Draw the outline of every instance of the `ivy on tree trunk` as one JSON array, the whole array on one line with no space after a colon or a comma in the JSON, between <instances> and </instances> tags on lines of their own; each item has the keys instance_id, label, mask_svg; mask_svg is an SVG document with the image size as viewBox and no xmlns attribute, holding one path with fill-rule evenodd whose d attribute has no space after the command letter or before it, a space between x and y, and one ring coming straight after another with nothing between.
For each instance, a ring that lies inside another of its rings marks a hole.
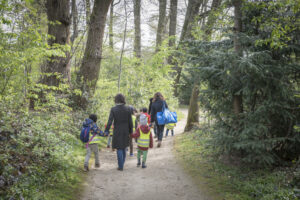
<instances>
[{"instance_id":1,"label":"ivy on tree trunk","mask_svg":"<svg viewBox=\"0 0 300 200\"><path fill-rule=\"evenodd\" d=\"M83 95L80 106L84 108L87 103L87 98L93 95L95 90L96 84L98 80L100 69L101 60L102 52L102 46L105 26L107 13L112 0L95 0L93 9L92 13L90 17L90 24L88 29L88 33L86 46L84 55L81 67L78 74L77 81L80 86Z\"/></svg>"}]
</instances>

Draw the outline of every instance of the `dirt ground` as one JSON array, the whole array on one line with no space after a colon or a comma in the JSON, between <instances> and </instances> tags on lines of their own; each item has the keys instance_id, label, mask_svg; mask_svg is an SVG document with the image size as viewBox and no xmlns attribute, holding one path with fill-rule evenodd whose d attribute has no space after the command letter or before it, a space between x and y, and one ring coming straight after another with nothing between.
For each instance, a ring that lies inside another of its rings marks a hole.
<instances>
[{"instance_id":1,"label":"dirt ground","mask_svg":"<svg viewBox=\"0 0 300 200\"><path fill-rule=\"evenodd\" d=\"M173 144L173 138L175 138L169 135L166 139L164 136L161 148L156 148L157 142L154 142L154 148L150 149L148 153L147 164L146 170L136 166L137 161L136 154L136 146L134 150L134 157L127 156L123 172L117 170L117 161L116 152L114 152L110 149L103 149L100 153L100 159L101 167L98 169L94 169L93 163L90 163L90 169L86 184L86 189L83 196L79 199L86 200L209 200L209 198L205 197L194 183L189 175L184 172L183 169L176 160L172 152ZM174 131L175 135L183 132L186 121L187 110L181 110L185 114L185 118L177 123Z\"/></svg>"}]
</instances>

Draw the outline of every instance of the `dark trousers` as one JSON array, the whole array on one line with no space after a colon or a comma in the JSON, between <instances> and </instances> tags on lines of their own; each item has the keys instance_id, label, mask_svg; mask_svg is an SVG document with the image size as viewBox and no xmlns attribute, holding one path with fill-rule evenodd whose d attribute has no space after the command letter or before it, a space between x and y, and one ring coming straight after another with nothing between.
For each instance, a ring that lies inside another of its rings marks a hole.
<instances>
[{"instance_id":1,"label":"dark trousers","mask_svg":"<svg viewBox=\"0 0 300 200\"><path fill-rule=\"evenodd\" d=\"M134 154L133 153L133 140L130 136L129 140L130 142L130 155Z\"/></svg>"},{"instance_id":2,"label":"dark trousers","mask_svg":"<svg viewBox=\"0 0 300 200\"><path fill-rule=\"evenodd\" d=\"M157 136L157 126L155 122L154 124L154 128L153 126L155 136Z\"/></svg>"},{"instance_id":3,"label":"dark trousers","mask_svg":"<svg viewBox=\"0 0 300 200\"><path fill-rule=\"evenodd\" d=\"M171 131L172 137L174 134L174 130L172 128ZM167 129L166 132L166 136L168 136L169 129Z\"/></svg>"},{"instance_id":4,"label":"dark trousers","mask_svg":"<svg viewBox=\"0 0 300 200\"><path fill-rule=\"evenodd\" d=\"M166 125L158 125L156 121L157 133L158 141L162 141L163 136L164 132L164 126Z\"/></svg>"},{"instance_id":5,"label":"dark trousers","mask_svg":"<svg viewBox=\"0 0 300 200\"><path fill-rule=\"evenodd\" d=\"M126 157L126 149L117 149L117 155L118 163L118 167L121 169L123 169Z\"/></svg>"}]
</instances>

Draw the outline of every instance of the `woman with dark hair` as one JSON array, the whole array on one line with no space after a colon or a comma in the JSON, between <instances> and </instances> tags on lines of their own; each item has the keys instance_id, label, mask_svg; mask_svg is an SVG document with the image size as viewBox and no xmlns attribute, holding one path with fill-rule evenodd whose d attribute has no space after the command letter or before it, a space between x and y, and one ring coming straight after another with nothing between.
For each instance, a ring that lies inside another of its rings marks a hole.
<instances>
[{"instance_id":1,"label":"woman with dark hair","mask_svg":"<svg viewBox=\"0 0 300 200\"><path fill-rule=\"evenodd\" d=\"M163 108L163 106L164 104L167 109L168 107L168 106L164 98L160 92L156 92L158 93L155 93L152 101L151 110L151 122L153 126L155 122L156 128L156 130L158 139L158 143L157 147L160 147L161 145L162 140L164 131L164 126L166 125L158 125L157 119L156 116L157 112L161 112Z\"/></svg>"},{"instance_id":2,"label":"woman with dark hair","mask_svg":"<svg viewBox=\"0 0 300 200\"><path fill-rule=\"evenodd\" d=\"M107 125L104 133L108 133L113 122L114 127L113 131L112 147L113 149L117 149L118 169L118 170L123 171L126 155L126 149L129 145L129 141L130 135L133 131L133 124L131 114L131 109L127 106L125 106L126 102L125 103L125 98L123 94L117 94L114 100L116 105L113 107L111 109Z\"/></svg>"}]
</instances>

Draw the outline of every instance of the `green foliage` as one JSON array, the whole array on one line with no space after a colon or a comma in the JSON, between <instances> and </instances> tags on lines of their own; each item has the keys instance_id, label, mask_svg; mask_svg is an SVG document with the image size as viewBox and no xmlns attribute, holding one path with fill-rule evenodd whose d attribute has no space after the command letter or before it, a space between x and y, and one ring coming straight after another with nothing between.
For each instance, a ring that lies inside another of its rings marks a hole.
<instances>
[{"instance_id":1,"label":"green foliage","mask_svg":"<svg viewBox=\"0 0 300 200\"><path fill-rule=\"evenodd\" d=\"M215 151L211 144L213 139L212 136L215 130L206 124L201 124L202 128L194 132L187 133L176 137L175 146L175 152L182 162L184 166L196 180L196 182L201 184L200 188L210 196L217 200L220 199L234 200L238 199L249 200L275 200L298 200L295 193L296 189L292 182L297 179L297 174L293 174L293 169L285 168L287 169L277 169L271 170L267 168L256 170L245 165L233 166L237 161L229 157L220 156L216 156Z\"/></svg>"},{"instance_id":2,"label":"green foliage","mask_svg":"<svg viewBox=\"0 0 300 200\"><path fill-rule=\"evenodd\" d=\"M153 97L154 93L159 91L163 94L172 110L176 109L178 105L177 99L173 97L173 89L172 87L173 79L170 75L171 70L171 66L166 64L166 60L171 52L166 47L162 47L160 52L157 53L144 62L134 57L123 55L123 60L120 87L120 93L125 94L127 105L131 105L139 109L143 107L148 107L150 98ZM116 51L112 52L108 47L102 56L106 58L101 64L101 71L94 97L90 100L90 105L87 112L91 113L91 112L99 114L101 123L103 124L107 122L108 116L110 109L114 104L114 96L119 92L118 89L119 59L120 53Z\"/></svg>"},{"instance_id":3,"label":"green foliage","mask_svg":"<svg viewBox=\"0 0 300 200\"><path fill-rule=\"evenodd\" d=\"M299 73L299 61L294 59L294 55L299 53L299 45L295 41L299 28L299 24L295 24L293 30L288 33L293 39L287 41L281 35L280 38L287 42L279 48L274 48L271 43L267 42L262 45L257 45L259 41L267 41L273 29L265 29L265 23L278 14L277 12L271 12L265 8L273 9L273 3L261 2L245 2L243 23L247 30L238 36L242 42L243 56L239 57L233 49L233 36L224 31L223 40L213 42L189 41L186 46L186 65L185 72L189 74L191 81L196 76L200 77L201 82L205 89L201 90L200 99L202 108L206 110L215 118L214 125L213 144L220 152L238 157L243 162L262 166L266 165L283 164L291 161L298 157L299 153L300 136L293 127L297 122L300 114L297 108L299 101L295 97L298 79L295 74ZM234 95L242 95L244 112L238 115L234 114L232 107ZM285 9L282 4L278 2L279 11L294 16L296 12L290 12L290 10L299 9L296 4L292 4L289 10ZM259 15L261 24L251 23L256 20ZM257 4L263 4L260 8Z\"/></svg>"}]
</instances>

